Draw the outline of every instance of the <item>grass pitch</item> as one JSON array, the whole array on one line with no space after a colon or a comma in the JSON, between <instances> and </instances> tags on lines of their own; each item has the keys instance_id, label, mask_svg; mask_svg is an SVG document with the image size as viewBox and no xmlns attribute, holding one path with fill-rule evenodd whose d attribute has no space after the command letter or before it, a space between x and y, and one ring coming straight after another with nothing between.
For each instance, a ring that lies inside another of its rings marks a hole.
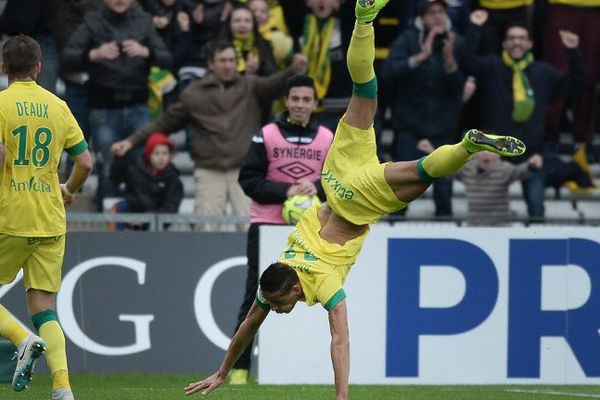
<instances>
[{"instance_id":1,"label":"grass pitch","mask_svg":"<svg viewBox=\"0 0 600 400\"><path fill-rule=\"evenodd\" d=\"M600 386L559 386L507 385L483 386L458 385L448 386L414 386L350 385L350 396L351 400L557 400L600 399ZM198 375L120 374L74 374L71 379L76 400L164 400L205 398L198 394L187 397L182 392L187 383L200 379ZM315 400L334 399L334 386L318 385L287 385L283 386L259 385L253 383L243 387L234 387L226 384L211 395L209 399L252 400ZM29 390L19 393L13 392L9 384L0 384L0 400L50 400L50 382L49 375L41 373L35 375Z\"/></svg>"}]
</instances>

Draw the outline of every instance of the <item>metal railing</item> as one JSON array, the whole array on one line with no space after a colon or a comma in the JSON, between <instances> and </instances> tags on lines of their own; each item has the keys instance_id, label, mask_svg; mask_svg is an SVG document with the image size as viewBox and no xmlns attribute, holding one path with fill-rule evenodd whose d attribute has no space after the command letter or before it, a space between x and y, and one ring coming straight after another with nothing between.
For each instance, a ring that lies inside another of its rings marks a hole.
<instances>
[{"instance_id":1,"label":"metal railing","mask_svg":"<svg viewBox=\"0 0 600 400\"><path fill-rule=\"evenodd\" d=\"M113 231L122 229L133 230L141 230L154 232L173 231L198 231L202 230L225 231L244 230L250 221L247 217L233 216L205 216L189 214L119 213L67 213L68 231ZM513 218L503 221L502 226L521 226L525 227L545 225L560 226L600 226L600 218L587 218L581 216L577 218L547 218L542 221L525 218ZM433 224L442 225L452 225L457 227L482 226L481 224L473 224L465 218L455 217L434 217L426 218L409 216L405 218L388 217L382 220L379 224L398 225L429 225Z\"/></svg>"}]
</instances>

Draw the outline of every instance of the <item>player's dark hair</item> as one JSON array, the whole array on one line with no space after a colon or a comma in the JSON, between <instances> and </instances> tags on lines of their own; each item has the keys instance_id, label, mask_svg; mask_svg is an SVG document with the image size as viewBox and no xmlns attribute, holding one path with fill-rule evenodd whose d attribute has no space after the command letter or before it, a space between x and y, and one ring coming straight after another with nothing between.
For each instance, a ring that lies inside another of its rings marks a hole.
<instances>
[{"instance_id":1,"label":"player's dark hair","mask_svg":"<svg viewBox=\"0 0 600 400\"><path fill-rule=\"evenodd\" d=\"M37 41L30 37L22 34L8 39L3 46L3 61L6 71L10 75L22 76L30 74L41 60L41 48Z\"/></svg>"},{"instance_id":2,"label":"player's dark hair","mask_svg":"<svg viewBox=\"0 0 600 400\"><path fill-rule=\"evenodd\" d=\"M274 294L277 293L289 293L294 285L299 282L298 276L294 269L288 265L278 262L277 262L270 265L262 274L259 281L261 290L263 292Z\"/></svg>"},{"instance_id":3,"label":"player's dark hair","mask_svg":"<svg viewBox=\"0 0 600 400\"><path fill-rule=\"evenodd\" d=\"M286 83L286 88L285 97L289 96L290 90L295 87L308 87L312 89L314 98L317 99L316 89L315 87L313 78L307 75L295 75L288 79Z\"/></svg>"},{"instance_id":4,"label":"player's dark hair","mask_svg":"<svg viewBox=\"0 0 600 400\"><path fill-rule=\"evenodd\" d=\"M533 39L532 38L532 34L530 29L527 23L524 22L519 20L518 20L510 22L506 25L503 38L506 39L507 36L510 29L515 28L519 28L524 29L527 33L529 40Z\"/></svg>"},{"instance_id":5,"label":"player's dark hair","mask_svg":"<svg viewBox=\"0 0 600 400\"><path fill-rule=\"evenodd\" d=\"M210 61L214 61L217 54L225 50L230 48L236 50L232 42L228 40L216 40L216 41L208 45L206 49L206 54Z\"/></svg>"}]
</instances>

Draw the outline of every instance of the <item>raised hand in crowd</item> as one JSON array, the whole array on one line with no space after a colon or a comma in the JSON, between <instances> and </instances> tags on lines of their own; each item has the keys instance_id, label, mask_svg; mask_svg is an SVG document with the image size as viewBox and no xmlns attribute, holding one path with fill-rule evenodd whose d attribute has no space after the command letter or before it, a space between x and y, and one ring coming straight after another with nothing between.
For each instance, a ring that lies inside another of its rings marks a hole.
<instances>
[{"instance_id":1,"label":"raised hand in crowd","mask_svg":"<svg viewBox=\"0 0 600 400\"><path fill-rule=\"evenodd\" d=\"M456 61L454 55L454 50L456 35L454 32L449 32L448 37L444 41L443 53L444 65L446 71L454 71L457 67Z\"/></svg>"},{"instance_id":2,"label":"raised hand in crowd","mask_svg":"<svg viewBox=\"0 0 600 400\"><path fill-rule=\"evenodd\" d=\"M185 12L181 11L177 13L177 20L179 28L182 32L188 32L190 29L190 19L189 15Z\"/></svg>"},{"instance_id":3,"label":"raised hand in crowd","mask_svg":"<svg viewBox=\"0 0 600 400\"><path fill-rule=\"evenodd\" d=\"M150 53L149 48L143 45L139 42L133 39L127 39L122 42L122 52L126 54L129 57L140 57L145 58L149 57Z\"/></svg>"},{"instance_id":4,"label":"raised hand in crowd","mask_svg":"<svg viewBox=\"0 0 600 400\"><path fill-rule=\"evenodd\" d=\"M153 17L153 22L154 26L158 29L162 29L166 28L169 24L169 18L165 16L158 16L158 15Z\"/></svg>"},{"instance_id":5,"label":"raised hand in crowd","mask_svg":"<svg viewBox=\"0 0 600 400\"><path fill-rule=\"evenodd\" d=\"M543 158L540 154L536 153L529 158L527 162L530 167L537 170L538 169L542 168L543 164Z\"/></svg>"},{"instance_id":6,"label":"raised hand in crowd","mask_svg":"<svg viewBox=\"0 0 600 400\"><path fill-rule=\"evenodd\" d=\"M125 140L118 141L112 144L111 149L112 154L118 157L121 157L125 155L133 146L132 142L127 139L123 139Z\"/></svg>"},{"instance_id":7,"label":"raised hand in crowd","mask_svg":"<svg viewBox=\"0 0 600 400\"><path fill-rule=\"evenodd\" d=\"M440 26L435 26L430 30L428 35L424 42L422 43L421 48L421 52L415 56L415 60L420 64L427 60L431 56L433 49L433 42L436 36L442 34L444 31L444 27Z\"/></svg>"},{"instance_id":8,"label":"raised hand in crowd","mask_svg":"<svg viewBox=\"0 0 600 400\"><path fill-rule=\"evenodd\" d=\"M485 10L474 10L470 15L470 20L474 25L481 26L485 24L487 22L488 18L488 12Z\"/></svg>"},{"instance_id":9,"label":"raised hand in crowd","mask_svg":"<svg viewBox=\"0 0 600 400\"><path fill-rule=\"evenodd\" d=\"M221 22L224 22L228 20L233 10L233 6L231 2L229 1L227 1L222 11L220 19Z\"/></svg>"},{"instance_id":10,"label":"raised hand in crowd","mask_svg":"<svg viewBox=\"0 0 600 400\"><path fill-rule=\"evenodd\" d=\"M205 15L204 10L204 4L200 2L194 9L192 13L192 18L194 22L195 23L199 25L200 23L201 25L204 20Z\"/></svg>"},{"instance_id":11,"label":"raised hand in crowd","mask_svg":"<svg viewBox=\"0 0 600 400\"><path fill-rule=\"evenodd\" d=\"M298 74L304 74L306 71L308 62L306 56L302 54L298 53L294 54L291 66L295 73Z\"/></svg>"},{"instance_id":12,"label":"raised hand in crowd","mask_svg":"<svg viewBox=\"0 0 600 400\"><path fill-rule=\"evenodd\" d=\"M565 47L569 49L573 49L578 47L579 45L579 36L576 34L572 32L565 30L560 30L559 33L562 42Z\"/></svg>"},{"instance_id":13,"label":"raised hand in crowd","mask_svg":"<svg viewBox=\"0 0 600 400\"><path fill-rule=\"evenodd\" d=\"M477 89L477 85L476 80L473 76L468 76L466 80L464 85L462 99L463 103L467 103L475 93Z\"/></svg>"},{"instance_id":14,"label":"raised hand in crowd","mask_svg":"<svg viewBox=\"0 0 600 400\"><path fill-rule=\"evenodd\" d=\"M93 62L104 59L112 60L118 58L120 53L119 47L116 41L112 41L110 42L104 43L98 47L90 50L88 54L89 60Z\"/></svg>"},{"instance_id":15,"label":"raised hand in crowd","mask_svg":"<svg viewBox=\"0 0 600 400\"><path fill-rule=\"evenodd\" d=\"M421 139L417 144L417 149L427 154L429 154L434 151L434 147L431 142L427 139Z\"/></svg>"}]
</instances>

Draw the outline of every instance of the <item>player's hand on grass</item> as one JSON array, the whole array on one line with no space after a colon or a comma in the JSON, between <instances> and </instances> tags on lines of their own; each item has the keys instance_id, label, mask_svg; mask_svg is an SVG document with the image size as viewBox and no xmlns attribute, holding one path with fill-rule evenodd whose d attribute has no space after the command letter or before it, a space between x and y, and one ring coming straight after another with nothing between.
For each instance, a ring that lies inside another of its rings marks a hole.
<instances>
[{"instance_id":1,"label":"player's hand on grass","mask_svg":"<svg viewBox=\"0 0 600 400\"><path fill-rule=\"evenodd\" d=\"M218 373L220 372L216 372L216 373L205 379L204 380L188 384L188 385L185 389L185 394L190 395L200 391L202 395L208 395L214 390L223 384L225 378Z\"/></svg>"}]
</instances>

